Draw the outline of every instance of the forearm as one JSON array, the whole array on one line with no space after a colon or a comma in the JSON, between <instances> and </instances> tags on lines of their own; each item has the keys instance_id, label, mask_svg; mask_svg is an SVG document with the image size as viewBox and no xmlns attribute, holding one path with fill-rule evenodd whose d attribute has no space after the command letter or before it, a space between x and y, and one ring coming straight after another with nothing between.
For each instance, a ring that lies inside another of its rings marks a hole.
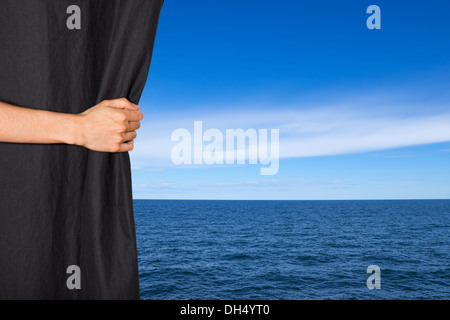
<instances>
[{"instance_id":1,"label":"forearm","mask_svg":"<svg viewBox=\"0 0 450 320\"><path fill-rule=\"evenodd\" d=\"M76 144L78 115L53 112L19 107L11 105L6 103L0 102L0 142L19 143L46 144L54 144L58 143L71 144Z\"/></svg>"},{"instance_id":2,"label":"forearm","mask_svg":"<svg viewBox=\"0 0 450 320\"><path fill-rule=\"evenodd\" d=\"M0 102L0 142L15 143L44 144L72 144L85 147L91 150L103 152L127 152L133 150L134 143L143 115L138 106L132 103L125 98L110 100L105 100L80 114L69 114L24 108Z\"/></svg>"}]
</instances>

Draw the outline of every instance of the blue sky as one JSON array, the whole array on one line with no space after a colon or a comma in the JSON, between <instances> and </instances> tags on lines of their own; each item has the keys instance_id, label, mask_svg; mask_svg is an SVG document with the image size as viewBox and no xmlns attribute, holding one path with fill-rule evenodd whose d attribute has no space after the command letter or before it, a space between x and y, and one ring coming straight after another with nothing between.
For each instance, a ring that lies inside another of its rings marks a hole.
<instances>
[{"instance_id":1,"label":"blue sky","mask_svg":"<svg viewBox=\"0 0 450 320\"><path fill-rule=\"evenodd\" d=\"M150 74L140 102L145 118L132 154L133 186L135 199L375 199L450 198L450 40L450 3L445 1L359 1L351 0L337 1L191 0L166 0L161 15ZM171 133L180 127L193 131L193 122L202 121L205 129L280 129L280 161L278 175L260 176L261 165L191 165L177 166L172 163L170 153L176 143L171 141ZM370 30L366 27L367 7L374 4L381 8L381 30Z\"/></svg>"}]
</instances>

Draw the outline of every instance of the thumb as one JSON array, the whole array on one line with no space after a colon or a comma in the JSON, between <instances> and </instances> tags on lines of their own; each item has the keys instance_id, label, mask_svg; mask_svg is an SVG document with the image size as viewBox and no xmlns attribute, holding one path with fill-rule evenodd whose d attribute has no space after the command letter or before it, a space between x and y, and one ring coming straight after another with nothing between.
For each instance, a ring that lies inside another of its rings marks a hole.
<instances>
[{"instance_id":1,"label":"thumb","mask_svg":"<svg viewBox=\"0 0 450 320\"><path fill-rule=\"evenodd\" d=\"M111 107L117 108L120 109L125 109L134 111L139 110L139 106L131 102L127 99L126 98L122 98L120 99L110 100L109 102Z\"/></svg>"}]
</instances>

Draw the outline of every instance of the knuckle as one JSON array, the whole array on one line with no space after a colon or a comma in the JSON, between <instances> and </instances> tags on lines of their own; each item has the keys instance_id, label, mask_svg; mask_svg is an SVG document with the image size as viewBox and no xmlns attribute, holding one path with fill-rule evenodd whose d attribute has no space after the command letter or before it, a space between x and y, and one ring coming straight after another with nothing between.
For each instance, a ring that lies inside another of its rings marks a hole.
<instances>
[{"instance_id":1,"label":"knuckle","mask_svg":"<svg viewBox=\"0 0 450 320\"><path fill-rule=\"evenodd\" d=\"M120 105L125 107L130 105L130 101L128 99L124 98L121 98L116 101L118 101Z\"/></svg>"},{"instance_id":2,"label":"knuckle","mask_svg":"<svg viewBox=\"0 0 450 320\"><path fill-rule=\"evenodd\" d=\"M127 127L125 124L121 124L117 125L117 129L116 127L117 132L122 133L126 132L128 128Z\"/></svg>"},{"instance_id":3,"label":"knuckle","mask_svg":"<svg viewBox=\"0 0 450 320\"><path fill-rule=\"evenodd\" d=\"M115 139L114 137L114 142L115 144L119 144L123 142L123 140L124 140L122 135L120 134L118 135L116 135Z\"/></svg>"},{"instance_id":4,"label":"knuckle","mask_svg":"<svg viewBox=\"0 0 450 320\"><path fill-rule=\"evenodd\" d=\"M118 144L113 144L110 148L110 152L116 153L120 151L120 145Z\"/></svg>"},{"instance_id":5,"label":"knuckle","mask_svg":"<svg viewBox=\"0 0 450 320\"><path fill-rule=\"evenodd\" d=\"M117 121L125 121L127 117L126 116L122 111L118 110L113 113L113 119Z\"/></svg>"}]
</instances>

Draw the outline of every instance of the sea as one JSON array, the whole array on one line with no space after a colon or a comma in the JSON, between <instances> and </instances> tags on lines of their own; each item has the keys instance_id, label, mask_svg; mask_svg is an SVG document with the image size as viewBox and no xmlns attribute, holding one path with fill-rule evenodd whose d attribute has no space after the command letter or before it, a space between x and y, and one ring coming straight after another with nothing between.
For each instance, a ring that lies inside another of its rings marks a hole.
<instances>
[{"instance_id":1,"label":"sea","mask_svg":"<svg viewBox=\"0 0 450 320\"><path fill-rule=\"evenodd\" d=\"M448 300L450 296L450 200L385 200L363 201L212 201L190 200L134 200L139 264L141 299L146 300L389 300ZM378 272L370 270L368 266L378 267ZM376 275L379 286L374 288Z\"/></svg>"}]
</instances>

